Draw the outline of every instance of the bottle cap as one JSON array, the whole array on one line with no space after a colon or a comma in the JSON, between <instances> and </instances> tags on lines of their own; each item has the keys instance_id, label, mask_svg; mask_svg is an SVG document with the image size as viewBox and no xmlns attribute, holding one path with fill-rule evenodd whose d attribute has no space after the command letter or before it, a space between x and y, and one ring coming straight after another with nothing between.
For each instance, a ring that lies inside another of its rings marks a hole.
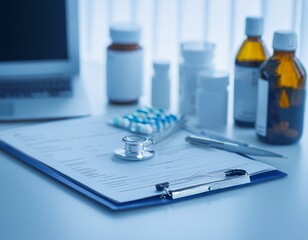
<instances>
[{"instance_id":1,"label":"bottle cap","mask_svg":"<svg viewBox=\"0 0 308 240\"><path fill-rule=\"evenodd\" d=\"M248 36L261 36L263 33L263 18L261 17L247 17L246 19L246 23L245 34Z\"/></svg>"},{"instance_id":2,"label":"bottle cap","mask_svg":"<svg viewBox=\"0 0 308 240\"><path fill-rule=\"evenodd\" d=\"M186 63L187 62L193 64L197 64L199 65L212 60L214 56L214 50L215 46L213 43L207 42L185 42L181 44L181 53Z\"/></svg>"},{"instance_id":3,"label":"bottle cap","mask_svg":"<svg viewBox=\"0 0 308 240\"><path fill-rule=\"evenodd\" d=\"M162 59L158 59L153 61L153 67L156 73L157 72L168 72L170 68L170 62L167 60Z\"/></svg>"},{"instance_id":4,"label":"bottle cap","mask_svg":"<svg viewBox=\"0 0 308 240\"><path fill-rule=\"evenodd\" d=\"M229 73L225 71L212 71L204 70L198 73L197 83L198 87L200 87L204 89L213 90L221 90L226 89L226 88L229 84Z\"/></svg>"},{"instance_id":5,"label":"bottle cap","mask_svg":"<svg viewBox=\"0 0 308 240\"><path fill-rule=\"evenodd\" d=\"M273 46L274 50L289 51L295 51L297 47L297 36L295 32L294 31L282 30L278 30L280 31L275 31L273 39Z\"/></svg>"},{"instance_id":6,"label":"bottle cap","mask_svg":"<svg viewBox=\"0 0 308 240\"><path fill-rule=\"evenodd\" d=\"M113 24L110 26L110 30L109 30L111 38L114 43L125 44L129 44L138 43L139 40L141 35L141 29L139 25L132 23L116 23L118 24Z\"/></svg>"}]
</instances>

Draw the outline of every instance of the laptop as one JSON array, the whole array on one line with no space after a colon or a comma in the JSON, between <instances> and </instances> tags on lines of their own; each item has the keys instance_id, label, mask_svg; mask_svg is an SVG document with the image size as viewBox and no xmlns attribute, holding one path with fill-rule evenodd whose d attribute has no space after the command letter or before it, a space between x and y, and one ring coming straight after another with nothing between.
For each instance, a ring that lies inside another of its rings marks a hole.
<instances>
[{"instance_id":1,"label":"laptop","mask_svg":"<svg viewBox=\"0 0 308 240\"><path fill-rule=\"evenodd\" d=\"M78 15L77 0L10 0L0 2L0 120L21 120L44 119L72 117L85 116L90 114L90 108L87 100L83 83L79 76L79 51L78 28Z\"/></svg>"}]
</instances>

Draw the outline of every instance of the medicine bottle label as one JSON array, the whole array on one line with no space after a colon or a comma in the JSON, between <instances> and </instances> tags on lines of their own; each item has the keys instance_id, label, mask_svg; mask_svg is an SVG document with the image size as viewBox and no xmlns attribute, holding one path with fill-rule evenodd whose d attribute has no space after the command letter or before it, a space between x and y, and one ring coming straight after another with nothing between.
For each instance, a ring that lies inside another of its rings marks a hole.
<instances>
[{"instance_id":1,"label":"medicine bottle label","mask_svg":"<svg viewBox=\"0 0 308 240\"><path fill-rule=\"evenodd\" d=\"M143 83L143 53L142 49L139 50L126 52L120 51L108 50L107 53L107 94L108 98L114 101L127 101L136 100L140 97L142 93Z\"/></svg>"},{"instance_id":2,"label":"medicine bottle label","mask_svg":"<svg viewBox=\"0 0 308 240\"><path fill-rule=\"evenodd\" d=\"M261 79L259 79L258 82L258 94L257 98L258 102L257 107L256 129L256 133L262 136L266 136L267 134L267 125L268 105L268 96L269 86L268 81Z\"/></svg>"},{"instance_id":3,"label":"medicine bottle label","mask_svg":"<svg viewBox=\"0 0 308 240\"><path fill-rule=\"evenodd\" d=\"M196 69L191 70L186 68L182 66L180 66L180 72L179 93L180 101L179 99L180 104L179 108L180 108L181 113L188 114L194 114L195 112L195 101L196 93L195 95L196 89L196 82L197 74L198 70L201 70L202 68L195 70Z\"/></svg>"},{"instance_id":4,"label":"medicine bottle label","mask_svg":"<svg viewBox=\"0 0 308 240\"><path fill-rule=\"evenodd\" d=\"M240 66L235 66L234 93L234 115L235 119L242 121L249 122L255 122L256 115L257 95L257 87L259 72L259 68L244 67Z\"/></svg>"}]
</instances>

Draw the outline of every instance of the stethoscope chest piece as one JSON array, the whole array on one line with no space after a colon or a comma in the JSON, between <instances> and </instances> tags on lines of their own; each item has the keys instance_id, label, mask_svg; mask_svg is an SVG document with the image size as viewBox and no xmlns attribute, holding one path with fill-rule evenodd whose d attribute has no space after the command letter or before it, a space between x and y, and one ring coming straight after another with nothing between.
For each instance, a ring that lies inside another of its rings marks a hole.
<instances>
[{"instance_id":1,"label":"stethoscope chest piece","mask_svg":"<svg viewBox=\"0 0 308 240\"><path fill-rule=\"evenodd\" d=\"M126 160L136 161L149 159L153 157L154 157L155 153L153 150L150 150L146 148L147 142L148 144L148 140L146 137L139 135L130 135L122 138L122 142L124 143L124 148L120 148L116 149L114 153L116 157Z\"/></svg>"}]
</instances>

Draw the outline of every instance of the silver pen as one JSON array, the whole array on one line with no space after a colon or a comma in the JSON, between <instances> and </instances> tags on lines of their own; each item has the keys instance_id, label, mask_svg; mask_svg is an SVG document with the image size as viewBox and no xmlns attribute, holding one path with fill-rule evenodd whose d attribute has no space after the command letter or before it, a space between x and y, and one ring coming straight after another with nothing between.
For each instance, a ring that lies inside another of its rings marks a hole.
<instances>
[{"instance_id":1,"label":"silver pen","mask_svg":"<svg viewBox=\"0 0 308 240\"><path fill-rule=\"evenodd\" d=\"M281 158L285 158L283 155L266 150L249 146L247 145L243 145L227 142L225 142L208 138L192 135L190 135L184 139L192 144L205 147L204 146L218 149L227 151L241 154L251 156L273 157Z\"/></svg>"},{"instance_id":2,"label":"silver pen","mask_svg":"<svg viewBox=\"0 0 308 240\"><path fill-rule=\"evenodd\" d=\"M216 140L223 142L227 142L236 144L238 145L246 146L250 145L246 143L229 137L224 136L215 132L205 129L201 129L194 127L186 125L185 124L184 129L194 135L200 136L211 139Z\"/></svg>"}]
</instances>

